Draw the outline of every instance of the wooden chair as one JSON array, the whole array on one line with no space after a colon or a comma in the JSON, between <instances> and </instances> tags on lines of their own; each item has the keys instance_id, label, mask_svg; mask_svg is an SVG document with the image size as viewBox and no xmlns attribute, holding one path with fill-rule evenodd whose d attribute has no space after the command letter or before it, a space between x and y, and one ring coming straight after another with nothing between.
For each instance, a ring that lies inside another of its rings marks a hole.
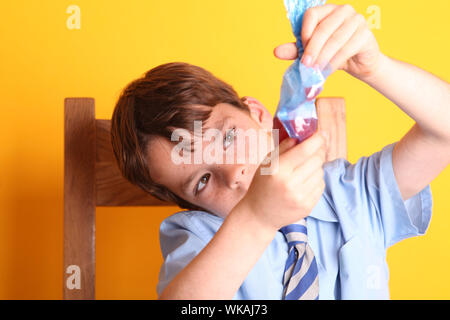
<instances>
[{"instance_id":1,"label":"wooden chair","mask_svg":"<svg viewBox=\"0 0 450 320\"><path fill-rule=\"evenodd\" d=\"M93 98L66 98L64 108L64 254L63 277L63 299L95 299L95 218L96 206L166 206L175 204L160 201L130 183L123 178L115 162L110 139L110 120L100 119L95 119L95 106ZM329 135L327 161L339 158L347 158L345 103L344 98L318 98L316 102L320 131L327 131Z\"/></svg>"}]
</instances>

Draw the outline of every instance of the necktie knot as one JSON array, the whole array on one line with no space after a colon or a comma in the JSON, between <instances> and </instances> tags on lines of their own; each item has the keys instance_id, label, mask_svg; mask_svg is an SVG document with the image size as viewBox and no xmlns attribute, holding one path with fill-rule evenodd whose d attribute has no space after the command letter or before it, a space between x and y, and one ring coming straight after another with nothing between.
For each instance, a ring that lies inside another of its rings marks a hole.
<instances>
[{"instance_id":1,"label":"necktie knot","mask_svg":"<svg viewBox=\"0 0 450 320\"><path fill-rule=\"evenodd\" d=\"M289 249L290 251L290 249L298 244L305 243L307 243L307 234L306 221L307 220L303 219L298 222L282 227L280 230L284 235L288 243Z\"/></svg>"}]
</instances>

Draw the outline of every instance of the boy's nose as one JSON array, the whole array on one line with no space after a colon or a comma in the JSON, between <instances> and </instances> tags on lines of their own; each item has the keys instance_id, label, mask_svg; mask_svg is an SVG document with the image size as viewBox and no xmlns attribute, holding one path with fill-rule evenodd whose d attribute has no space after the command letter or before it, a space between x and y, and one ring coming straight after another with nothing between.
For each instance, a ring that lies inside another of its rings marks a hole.
<instances>
[{"instance_id":1,"label":"boy's nose","mask_svg":"<svg viewBox=\"0 0 450 320\"><path fill-rule=\"evenodd\" d=\"M245 166L243 165L237 165L232 167L228 170L227 177L227 183L229 188L233 189L245 187L245 185L247 170Z\"/></svg>"}]
</instances>

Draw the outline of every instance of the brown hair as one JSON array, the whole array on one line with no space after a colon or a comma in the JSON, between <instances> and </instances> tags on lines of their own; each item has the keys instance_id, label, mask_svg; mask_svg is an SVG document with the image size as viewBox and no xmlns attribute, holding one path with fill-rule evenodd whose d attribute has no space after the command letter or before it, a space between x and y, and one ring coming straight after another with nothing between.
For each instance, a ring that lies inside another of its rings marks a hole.
<instances>
[{"instance_id":1,"label":"brown hair","mask_svg":"<svg viewBox=\"0 0 450 320\"><path fill-rule=\"evenodd\" d=\"M163 185L152 181L147 162L147 145L152 137L160 136L170 140L173 130L180 128L193 132L193 124L194 120L206 121L209 117L213 107L220 103L226 103L250 112L247 106L232 87L203 68L183 62L173 62L160 65L148 71L141 77L128 84L123 90L116 104L111 121L111 139L113 151L119 168L124 178L140 188L161 200L174 202L182 208L194 210L205 210L179 197ZM194 108L193 105L202 105L212 107L207 109Z\"/></svg>"}]
</instances>

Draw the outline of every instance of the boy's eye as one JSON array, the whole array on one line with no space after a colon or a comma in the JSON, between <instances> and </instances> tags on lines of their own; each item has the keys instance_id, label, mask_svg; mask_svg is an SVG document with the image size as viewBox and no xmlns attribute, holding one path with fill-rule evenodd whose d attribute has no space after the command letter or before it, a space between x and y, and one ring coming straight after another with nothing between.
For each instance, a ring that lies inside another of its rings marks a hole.
<instances>
[{"instance_id":1,"label":"boy's eye","mask_svg":"<svg viewBox=\"0 0 450 320\"><path fill-rule=\"evenodd\" d=\"M210 173L203 175L200 179L196 186L195 193L195 195L205 187L210 177Z\"/></svg>"},{"instance_id":2,"label":"boy's eye","mask_svg":"<svg viewBox=\"0 0 450 320\"><path fill-rule=\"evenodd\" d=\"M232 129L228 130L224 138L224 148L226 149L233 141L235 137L235 132L236 128L234 126Z\"/></svg>"}]
</instances>

